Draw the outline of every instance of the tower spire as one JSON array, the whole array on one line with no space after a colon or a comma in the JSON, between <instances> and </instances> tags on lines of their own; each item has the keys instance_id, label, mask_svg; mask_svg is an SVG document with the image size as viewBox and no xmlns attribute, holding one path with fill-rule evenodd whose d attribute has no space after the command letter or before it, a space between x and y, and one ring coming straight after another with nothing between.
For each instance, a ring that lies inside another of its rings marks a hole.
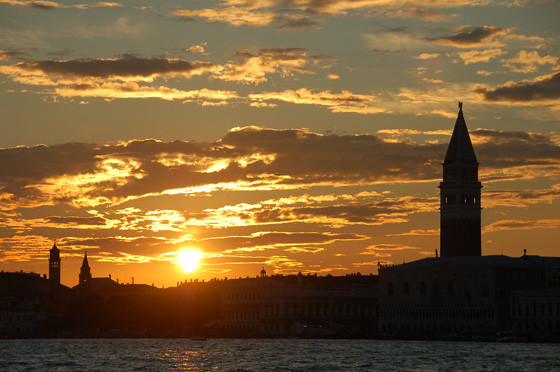
<instances>
[{"instance_id":1,"label":"tower spire","mask_svg":"<svg viewBox=\"0 0 560 372\"><path fill-rule=\"evenodd\" d=\"M459 162L472 162L477 163L477 159L474 150L466 124L462 109L462 102L459 102L459 111L445 158L444 163Z\"/></svg>"},{"instance_id":2,"label":"tower spire","mask_svg":"<svg viewBox=\"0 0 560 372\"><path fill-rule=\"evenodd\" d=\"M440 192L440 257L459 256L481 256L481 207L480 198L482 186L478 180L478 163L465 121L462 109L462 102L459 102L459 111L443 164L443 182L439 184Z\"/></svg>"},{"instance_id":3,"label":"tower spire","mask_svg":"<svg viewBox=\"0 0 560 372\"><path fill-rule=\"evenodd\" d=\"M79 275L79 284L82 284L90 280L92 277L87 257L87 251L85 251L83 261Z\"/></svg>"},{"instance_id":4,"label":"tower spire","mask_svg":"<svg viewBox=\"0 0 560 372\"><path fill-rule=\"evenodd\" d=\"M49 252L49 280L54 284L60 284L60 279L61 275L60 274L61 266L60 251L56 244L56 240L55 240L52 247Z\"/></svg>"}]
</instances>

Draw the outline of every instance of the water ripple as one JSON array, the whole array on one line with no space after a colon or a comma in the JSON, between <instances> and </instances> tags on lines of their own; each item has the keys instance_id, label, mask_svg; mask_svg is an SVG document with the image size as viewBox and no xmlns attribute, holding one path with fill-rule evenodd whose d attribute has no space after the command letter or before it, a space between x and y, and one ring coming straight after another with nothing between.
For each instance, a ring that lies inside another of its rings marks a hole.
<instances>
[{"instance_id":1,"label":"water ripple","mask_svg":"<svg viewBox=\"0 0 560 372\"><path fill-rule=\"evenodd\" d=\"M423 371L560 371L560 347L552 344L519 344L407 341L355 340L306 340L210 339L202 342L186 339L86 339L58 340L0 340L0 371L50 370L63 371L158 371L162 370L203 371L372 371L380 370Z\"/></svg>"}]
</instances>

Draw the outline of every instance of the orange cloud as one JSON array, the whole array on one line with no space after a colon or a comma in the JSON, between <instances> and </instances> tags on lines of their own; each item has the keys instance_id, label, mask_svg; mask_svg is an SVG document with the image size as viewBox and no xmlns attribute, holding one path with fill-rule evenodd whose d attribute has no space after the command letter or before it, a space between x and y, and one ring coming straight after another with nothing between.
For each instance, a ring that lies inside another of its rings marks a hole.
<instances>
[{"instance_id":1,"label":"orange cloud","mask_svg":"<svg viewBox=\"0 0 560 372\"><path fill-rule=\"evenodd\" d=\"M335 93L331 91L315 91L304 88L296 90L288 90L280 92L268 92L256 94L249 94L249 99L258 102L279 101L301 104L327 106L333 113L340 113L344 112L349 113L372 114L386 112L385 109L373 106L375 100L373 95L365 94L355 94L348 91L343 91L340 93Z\"/></svg>"},{"instance_id":2,"label":"orange cloud","mask_svg":"<svg viewBox=\"0 0 560 372\"><path fill-rule=\"evenodd\" d=\"M73 144L0 149L0 153L2 213L9 215L20 207L59 204L69 204L78 207L109 205L148 196L210 193L217 190L289 190L321 185L327 186L360 185L390 182L415 182L439 179L441 158L445 152L445 144L419 144L398 137L388 140L369 135L322 135L306 130L285 130L246 127L233 129L218 141L207 143L176 141L166 143L152 140L134 141L115 145ZM549 136L475 129L472 133L479 159L485 166L481 173L484 181L555 176L559 173L560 154L557 143ZM359 220L359 213L371 213L370 218L364 215L362 223L373 224L394 221L395 209L382 219L374 217L375 203L355 210L351 203L344 203L328 212L316 201L317 205L307 205L297 209L290 207L275 211L280 220L291 217L306 218L314 215L324 223L335 225ZM238 206L239 210L210 212L205 218L218 219L230 213L235 223L236 213L241 214L252 208ZM253 216L242 220L267 219L251 212ZM416 209L415 200L406 200L411 207ZM426 206L426 199L417 202Z\"/></svg>"},{"instance_id":3,"label":"orange cloud","mask_svg":"<svg viewBox=\"0 0 560 372\"><path fill-rule=\"evenodd\" d=\"M157 87L142 86L133 82L125 83L82 84L60 87L55 89L56 94L61 97L79 97L90 98L95 97L102 98L127 99L134 98L138 99L145 98L157 98L167 100L184 100L184 102L196 102L202 105L207 105L210 100L215 100L222 104L228 104L228 101L239 97L235 91L220 91L204 89L187 91L161 86Z\"/></svg>"},{"instance_id":4,"label":"orange cloud","mask_svg":"<svg viewBox=\"0 0 560 372\"><path fill-rule=\"evenodd\" d=\"M515 72L528 73L535 72L538 70L538 66L542 66L548 64L553 65L553 66L558 64L558 58L550 55L546 55L541 57L537 51L528 52L522 49L517 56L509 59L503 59L502 62L504 66Z\"/></svg>"},{"instance_id":5,"label":"orange cloud","mask_svg":"<svg viewBox=\"0 0 560 372\"><path fill-rule=\"evenodd\" d=\"M281 29L294 29L319 25L319 20L328 16L345 16L359 12L370 12L374 9L387 17L413 18L436 22L444 22L454 19L457 15L437 12L426 8L442 8L479 5L485 5L486 1L472 0L438 0L424 3L409 10L402 10L402 3L396 0L324 0L320 1L312 0L221 0L217 6L212 8L192 9L183 9L170 12L171 16L187 20L202 19L210 23L226 23L235 27L261 27L274 25Z\"/></svg>"},{"instance_id":6,"label":"orange cloud","mask_svg":"<svg viewBox=\"0 0 560 372\"><path fill-rule=\"evenodd\" d=\"M555 228L560 227L560 219L546 219L523 221L525 220L512 220L510 219L498 221L483 227L483 233L488 233L497 231L512 230L523 230L542 229Z\"/></svg>"},{"instance_id":7,"label":"orange cloud","mask_svg":"<svg viewBox=\"0 0 560 372\"><path fill-rule=\"evenodd\" d=\"M459 52L458 55L463 61L465 65L472 64L470 63L488 62L492 59L504 54L506 53L500 49L489 49L487 50L477 51Z\"/></svg>"},{"instance_id":8,"label":"orange cloud","mask_svg":"<svg viewBox=\"0 0 560 372\"><path fill-rule=\"evenodd\" d=\"M285 76L290 76L296 73L313 73L306 65L311 62L317 62L322 59L329 58L324 56L310 56L308 49L298 48L263 48L254 52L249 49L245 49L236 53L236 56L242 57L240 61L231 62L226 64L221 72L215 76L224 80L241 82L258 84L267 80L266 76L273 73L279 73Z\"/></svg>"}]
</instances>

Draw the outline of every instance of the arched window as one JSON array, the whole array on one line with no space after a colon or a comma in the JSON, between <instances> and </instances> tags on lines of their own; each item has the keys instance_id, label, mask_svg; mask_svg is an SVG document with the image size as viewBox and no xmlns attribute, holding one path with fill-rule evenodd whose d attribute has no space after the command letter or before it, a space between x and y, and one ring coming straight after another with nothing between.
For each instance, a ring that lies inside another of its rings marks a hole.
<instances>
[{"instance_id":1,"label":"arched window","mask_svg":"<svg viewBox=\"0 0 560 372\"><path fill-rule=\"evenodd\" d=\"M407 282L405 282L403 288L403 292L405 295L409 295L410 290L409 285L409 283Z\"/></svg>"},{"instance_id":2,"label":"arched window","mask_svg":"<svg viewBox=\"0 0 560 372\"><path fill-rule=\"evenodd\" d=\"M425 282L421 282L420 289L420 293L423 295L427 294L426 293L426 286Z\"/></svg>"},{"instance_id":3,"label":"arched window","mask_svg":"<svg viewBox=\"0 0 560 372\"><path fill-rule=\"evenodd\" d=\"M393 285L391 281L388 285L388 295L393 295Z\"/></svg>"}]
</instances>

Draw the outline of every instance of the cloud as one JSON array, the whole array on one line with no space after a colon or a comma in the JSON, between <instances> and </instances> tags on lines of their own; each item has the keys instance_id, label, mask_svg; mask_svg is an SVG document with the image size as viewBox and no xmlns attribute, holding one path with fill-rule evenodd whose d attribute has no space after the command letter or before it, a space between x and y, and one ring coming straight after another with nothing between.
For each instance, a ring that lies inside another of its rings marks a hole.
<instances>
[{"instance_id":1,"label":"cloud","mask_svg":"<svg viewBox=\"0 0 560 372\"><path fill-rule=\"evenodd\" d=\"M414 58L422 60L434 59L440 56L440 54L438 53L422 53L419 55L414 57Z\"/></svg>"},{"instance_id":2,"label":"cloud","mask_svg":"<svg viewBox=\"0 0 560 372\"><path fill-rule=\"evenodd\" d=\"M384 236L430 236L439 235L440 234L439 229L415 229L410 231L402 233L391 234L387 234Z\"/></svg>"},{"instance_id":3,"label":"cloud","mask_svg":"<svg viewBox=\"0 0 560 372\"><path fill-rule=\"evenodd\" d=\"M484 227L483 229L483 233L488 233L497 231L520 230L547 229L560 227L560 219L551 219L529 220L513 220L510 219L498 221Z\"/></svg>"},{"instance_id":4,"label":"cloud","mask_svg":"<svg viewBox=\"0 0 560 372\"><path fill-rule=\"evenodd\" d=\"M167 100L184 100L184 102L196 102L202 105L206 105L216 103L223 105L228 104L229 100L238 98L237 92L231 91L221 91L204 89L187 91L164 87L155 87L141 86L133 82L126 83L83 84L81 84L56 88L55 93L61 97L105 98L118 99L129 99L134 98L138 99L147 98L157 98Z\"/></svg>"},{"instance_id":5,"label":"cloud","mask_svg":"<svg viewBox=\"0 0 560 372\"><path fill-rule=\"evenodd\" d=\"M280 130L255 127L234 128L218 141L207 143L179 141L167 142L140 140L115 145L75 144L0 149L0 187L3 213L9 215L19 208L42 205L67 204L79 207L109 205L152 195L166 195L212 193L217 190L284 190L318 186L362 185L391 182L414 182L440 179L440 164L447 144L417 144L410 141L386 140L370 135L324 135L301 129ZM299 219L314 218L324 224L338 225L355 222L365 224L394 223L419 210L421 205L433 208L425 199L394 200L386 199L385 203L369 202L355 204L348 202L326 206L319 202L300 205L268 205L257 208L238 206L229 210L209 210L201 216L184 216L188 219L215 220L224 217L249 221L253 223L284 222L291 218ZM559 175L560 149L549 136L487 130L472 131L478 158L485 165L481 173L483 180L509 179L518 177L528 179L545 176L553 177Z\"/></svg>"},{"instance_id":6,"label":"cloud","mask_svg":"<svg viewBox=\"0 0 560 372\"><path fill-rule=\"evenodd\" d=\"M225 64L223 70L215 76L223 80L257 84L267 81L267 75L274 73L279 73L286 77L292 76L296 73L313 73L311 69L307 66L312 62L315 66L322 60L331 58L327 56L318 56L310 55L308 49L300 48L263 48L253 51L249 47L236 52L235 57L240 57L239 60Z\"/></svg>"},{"instance_id":7,"label":"cloud","mask_svg":"<svg viewBox=\"0 0 560 372\"><path fill-rule=\"evenodd\" d=\"M159 76L167 77L176 76L190 77L194 75L199 75L213 70L216 66L207 62L189 62L181 59L161 58L144 58L131 55L125 55L119 58L103 59L99 58L63 60L57 61L50 60L22 62L7 66L0 66L0 73L10 75L18 78L25 83L25 79L42 78L54 84L59 81L68 82L98 81L104 79L126 81L150 81Z\"/></svg>"},{"instance_id":8,"label":"cloud","mask_svg":"<svg viewBox=\"0 0 560 372\"><path fill-rule=\"evenodd\" d=\"M532 190L528 189L524 190L512 190L494 189L486 190L484 194L484 208L507 207L525 208L532 204L550 204L560 198L560 184L556 184L546 189L538 189Z\"/></svg>"},{"instance_id":9,"label":"cloud","mask_svg":"<svg viewBox=\"0 0 560 372\"><path fill-rule=\"evenodd\" d=\"M369 48L374 51L383 52L398 52L404 50L415 50L424 49L425 43L414 34L407 32L389 30L387 31L376 34L366 34L362 35Z\"/></svg>"},{"instance_id":10,"label":"cloud","mask_svg":"<svg viewBox=\"0 0 560 372\"><path fill-rule=\"evenodd\" d=\"M231 236L199 240L195 243L205 252L220 252L231 253L239 251L249 252L267 249L284 248L292 248L295 246L326 245L331 244L337 241L345 241L364 240L369 238L367 236L351 233L308 232L258 232L250 235L242 236Z\"/></svg>"},{"instance_id":11,"label":"cloud","mask_svg":"<svg viewBox=\"0 0 560 372\"><path fill-rule=\"evenodd\" d=\"M203 55L207 55L209 53L206 53L205 48L205 46L208 44L206 43L201 43L203 44L195 45L194 45L188 48L185 48L185 51L189 53L194 53Z\"/></svg>"},{"instance_id":12,"label":"cloud","mask_svg":"<svg viewBox=\"0 0 560 372\"><path fill-rule=\"evenodd\" d=\"M188 10L184 9L180 10L176 10L170 13L171 16L182 18L191 19L196 17L205 19L210 23L226 23L236 27L247 26L261 27L271 25L276 19L276 13L269 11L261 11L257 12L238 7L230 6L231 7L212 8L193 10Z\"/></svg>"},{"instance_id":13,"label":"cloud","mask_svg":"<svg viewBox=\"0 0 560 372\"><path fill-rule=\"evenodd\" d=\"M416 8L403 10L403 9L394 10L384 13L384 16L392 18L419 19L426 21L435 22L448 22L457 18L457 14L450 14L432 11L421 7Z\"/></svg>"},{"instance_id":14,"label":"cloud","mask_svg":"<svg viewBox=\"0 0 560 372\"><path fill-rule=\"evenodd\" d=\"M538 70L538 66L542 66L548 64L553 65L553 66L558 64L558 58L550 55L546 55L541 57L537 51L528 52L522 49L517 56L509 59L503 59L502 62L505 67L515 72L526 73L536 72Z\"/></svg>"},{"instance_id":15,"label":"cloud","mask_svg":"<svg viewBox=\"0 0 560 372\"><path fill-rule=\"evenodd\" d=\"M219 227L246 226L277 224L295 224L299 223L316 224L339 228L346 226L361 225L377 225L406 222L409 215L416 213L436 210L437 198L402 197L394 198L378 194L368 195L357 195L321 195L317 196L305 195L276 199L265 200L255 204L242 203L215 209L207 209L190 217L186 224L191 225Z\"/></svg>"},{"instance_id":16,"label":"cloud","mask_svg":"<svg viewBox=\"0 0 560 372\"><path fill-rule=\"evenodd\" d=\"M48 10L66 8L71 8L86 9L90 8L111 7L122 7L122 4L113 2L82 3L78 4L69 5L65 5L60 3L51 1L35 0L0 0L0 4L8 4L14 6L32 7L44 10Z\"/></svg>"},{"instance_id":17,"label":"cloud","mask_svg":"<svg viewBox=\"0 0 560 372\"><path fill-rule=\"evenodd\" d=\"M347 91L343 91L340 93L335 93L331 91L318 91L302 88L295 91L289 90L278 92L269 92L249 94L249 99L255 102L282 101L297 104L301 104L325 106L335 113L347 113L374 114L386 112L384 108L375 107L374 103L375 99L373 95L367 94L357 94Z\"/></svg>"},{"instance_id":18,"label":"cloud","mask_svg":"<svg viewBox=\"0 0 560 372\"><path fill-rule=\"evenodd\" d=\"M72 29L61 30L57 33L64 35L78 36L86 38L98 38L102 37L109 38L129 38L138 39L148 32L148 26L144 23L133 23L128 16L120 16L114 23L98 26L78 26Z\"/></svg>"},{"instance_id":19,"label":"cloud","mask_svg":"<svg viewBox=\"0 0 560 372\"><path fill-rule=\"evenodd\" d=\"M39 0L35 1L13 0L0 0L0 3L7 4L14 6L18 6L31 7L46 10L61 8L66 7L56 2L48 1L43 1Z\"/></svg>"},{"instance_id":20,"label":"cloud","mask_svg":"<svg viewBox=\"0 0 560 372\"><path fill-rule=\"evenodd\" d=\"M491 46L502 46L502 43L497 40L497 37L505 35L510 32L510 30L492 26L479 26L479 27L463 29L451 35L423 39L426 41L438 44L460 48L486 47Z\"/></svg>"},{"instance_id":21,"label":"cloud","mask_svg":"<svg viewBox=\"0 0 560 372\"><path fill-rule=\"evenodd\" d=\"M21 51L13 51L15 50L10 51L6 51L0 50L0 61L5 60L5 61L15 59L19 59L25 56L27 56L27 54Z\"/></svg>"},{"instance_id":22,"label":"cloud","mask_svg":"<svg viewBox=\"0 0 560 372\"><path fill-rule=\"evenodd\" d=\"M319 25L321 20L327 17L346 16L367 12L376 11L388 17L413 18L436 22L444 22L454 19L456 15L437 12L426 8L443 8L472 5L484 5L486 1L468 0L438 0L416 6L409 10L402 10L402 2L395 0L380 1L376 0L265 0L258 1L249 0L221 0L216 7L197 9L182 9L171 12L171 16L190 20L201 19L209 23L225 23L235 27L257 27L274 26L281 29L294 29Z\"/></svg>"},{"instance_id":23,"label":"cloud","mask_svg":"<svg viewBox=\"0 0 560 372\"><path fill-rule=\"evenodd\" d=\"M167 83L168 78L177 77L188 79L200 75L207 75L212 79L217 79L257 85L268 80L270 74L280 74L285 77L301 74L312 74L317 69L326 69L330 66L321 66L322 62L332 60L328 55L311 55L307 49L299 48L262 48L258 49L244 48L235 53L232 60L222 65L199 61L189 61L179 58L155 57L147 58L129 54L113 58L95 58L55 60L25 61L9 65L0 66L0 73L8 76L15 82L39 86L56 86L56 89L39 91L37 93L69 97L136 98L187 99L198 98L202 95L223 96L219 102L201 102L205 105L227 105L229 99L240 98L234 91L212 91L208 89L185 91L175 88L151 84L158 80ZM203 45L194 45L189 51L205 54ZM14 56L16 52L0 54L4 59ZM271 104L253 102L253 106L274 106Z\"/></svg>"},{"instance_id":24,"label":"cloud","mask_svg":"<svg viewBox=\"0 0 560 372\"><path fill-rule=\"evenodd\" d=\"M381 250L381 252L390 251L414 250L420 249L421 248L401 244L387 243L380 244L376 244L368 246L361 254L364 255L378 255ZM378 257L387 257L382 255Z\"/></svg>"},{"instance_id":25,"label":"cloud","mask_svg":"<svg viewBox=\"0 0 560 372\"><path fill-rule=\"evenodd\" d=\"M459 52L458 55L463 61L465 65L472 64L470 63L488 62L492 59L504 54L506 53L500 49L490 49L488 50L477 51Z\"/></svg>"},{"instance_id":26,"label":"cloud","mask_svg":"<svg viewBox=\"0 0 560 372\"><path fill-rule=\"evenodd\" d=\"M487 102L498 102L512 104L520 103L541 105L542 104L548 104L558 106L560 103L560 72L554 74L541 76L533 80L524 80L517 82L508 82L507 84L493 88L482 85L476 87L474 91L482 96L483 100Z\"/></svg>"}]
</instances>

